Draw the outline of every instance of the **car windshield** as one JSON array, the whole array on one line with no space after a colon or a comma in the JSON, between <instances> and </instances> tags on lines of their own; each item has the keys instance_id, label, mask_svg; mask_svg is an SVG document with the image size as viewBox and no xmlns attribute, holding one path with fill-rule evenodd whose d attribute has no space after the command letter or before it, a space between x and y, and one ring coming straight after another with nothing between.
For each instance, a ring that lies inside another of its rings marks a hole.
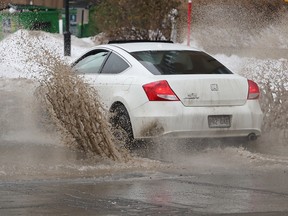
<instances>
[{"instance_id":1,"label":"car windshield","mask_svg":"<svg viewBox=\"0 0 288 216\"><path fill-rule=\"evenodd\" d=\"M134 57L153 74L157 75L194 74L232 74L232 72L219 62L215 59L209 55L203 52L199 51L174 51L168 50L170 51L143 51L133 52L130 54Z\"/></svg>"}]
</instances>

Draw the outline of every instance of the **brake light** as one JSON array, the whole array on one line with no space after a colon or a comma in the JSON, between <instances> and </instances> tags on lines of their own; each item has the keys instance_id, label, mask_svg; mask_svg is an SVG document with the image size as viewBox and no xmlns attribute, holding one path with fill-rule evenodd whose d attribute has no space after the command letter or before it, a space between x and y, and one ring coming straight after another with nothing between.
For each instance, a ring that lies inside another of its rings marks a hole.
<instances>
[{"instance_id":1,"label":"brake light","mask_svg":"<svg viewBox=\"0 0 288 216\"><path fill-rule=\"evenodd\" d=\"M260 95L260 91L258 86L254 81L250 80L248 80L248 85L249 87L247 100L248 99L254 100L252 99L258 99Z\"/></svg>"},{"instance_id":2,"label":"brake light","mask_svg":"<svg viewBox=\"0 0 288 216\"><path fill-rule=\"evenodd\" d=\"M167 81L165 80L160 80L162 81L158 81L150 83L143 85L143 88L150 102L151 101L179 101L179 99L170 87Z\"/></svg>"}]
</instances>

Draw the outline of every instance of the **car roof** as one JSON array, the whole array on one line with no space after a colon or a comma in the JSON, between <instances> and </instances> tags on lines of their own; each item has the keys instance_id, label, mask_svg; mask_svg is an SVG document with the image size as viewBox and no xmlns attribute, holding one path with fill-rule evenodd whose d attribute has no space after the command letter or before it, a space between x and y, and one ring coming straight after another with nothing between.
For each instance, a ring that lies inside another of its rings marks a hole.
<instances>
[{"instance_id":1,"label":"car roof","mask_svg":"<svg viewBox=\"0 0 288 216\"><path fill-rule=\"evenodd\" d=\"M124 50L128 52L146 51L173 50L187 50L198 51L198 49L183 45L175 43L159 42L131 42L127 43L114 43L116 44L111 43L105 46L116 47L117 47Z\"/></svg>"}]
</instances>

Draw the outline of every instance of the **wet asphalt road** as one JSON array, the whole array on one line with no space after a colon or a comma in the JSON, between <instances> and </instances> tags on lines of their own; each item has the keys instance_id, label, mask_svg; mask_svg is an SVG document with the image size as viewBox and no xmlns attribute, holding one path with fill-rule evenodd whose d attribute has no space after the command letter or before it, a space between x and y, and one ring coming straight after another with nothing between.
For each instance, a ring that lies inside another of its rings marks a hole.
<instances>
[{"instance_id":1,"label":"wet asphalt road","mask_svg":"<svg viewBox=\"0 0 288 216\"><path fill-rule=\"evenodd\" d=\"M154 151L154 156L158 155L162 160L162 162L140 158L129 164L119 164L107 162L99 162L79 156L77 152L55 144L41 143L17 143L17 141L2 141L0 143L1 154L0 159L1 168L0 177L0 215L253 215L257 216L288 215L288 162L280 156L261 158L266 155L251 153L238 147L224 147L207 150L195 150L197 154L189 147L189 153L185 150L177 150L178 154L182 154L182 159L170 157L165 158ZM228 154L234 154L232 159Z\"/></svg>"},{"instance_id":2,"label":"wet asphalt road","mask_svg":"<svg viewBox=\"0 0 288 216\"><path fill-rule=\"evenodd\" d=\"M93 178L67 179L16 181L1 182L0 187L0 214L3 215L223 215L288 215L288 191L284 189L276 188L268 183L263 183L263 178L271 178L270 174L256 174L248 177L244 175L221 175L217 174L205 175L194 175L176 176L160 173L158 177L143 176L139 173L129 174L134 178L128 178L123 180L121 175L121 181L114 176L113 180L105 181L101 181ZM287 175L284 176L279 173L273 173L274 177L287 182ZM273 182L278 184L279 179Z\"/></svg>"}]
</instances>

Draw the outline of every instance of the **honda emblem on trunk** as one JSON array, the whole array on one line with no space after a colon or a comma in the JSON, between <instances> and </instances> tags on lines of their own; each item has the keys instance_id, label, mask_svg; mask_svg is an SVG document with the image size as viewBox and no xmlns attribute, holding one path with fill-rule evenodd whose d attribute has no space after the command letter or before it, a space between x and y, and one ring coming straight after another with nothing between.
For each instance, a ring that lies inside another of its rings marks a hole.
<instances>
[{"instance_id":1,"label":"honda emblem on trunk","mask_svg":"<svg viewBox=\"0 0 288 216\"><path fill-rule=\"evenodd\" d=\"M210 87L211 91L218 91L219 90L218 85L219 84L210 84Z\"/></svg>"}]
</instances>

